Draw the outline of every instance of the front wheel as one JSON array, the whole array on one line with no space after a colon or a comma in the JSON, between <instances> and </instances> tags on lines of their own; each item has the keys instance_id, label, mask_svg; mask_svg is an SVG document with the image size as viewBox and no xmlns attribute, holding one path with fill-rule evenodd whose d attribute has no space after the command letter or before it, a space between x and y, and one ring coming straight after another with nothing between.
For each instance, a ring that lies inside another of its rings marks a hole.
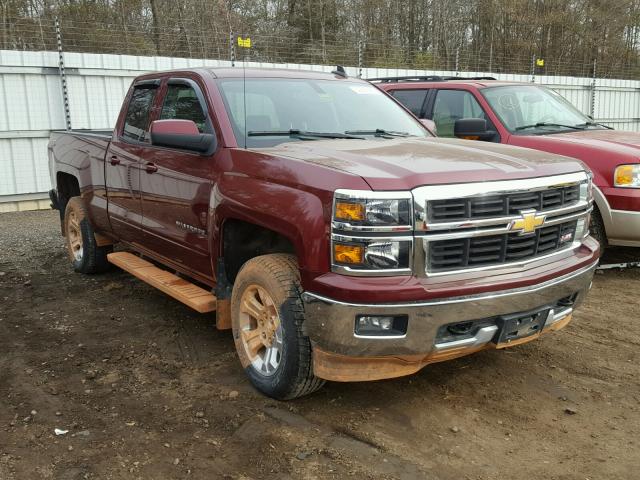
<instances>
[{"instance_id":1,"label":"front wheel","mask_svg":"<svg viewBox=\"0 0 640 480\"><path fill-rule=\"evenodd\" d=\"M64 217L64 223L65 241L68 253L74 269L76 272L89 274L102 272L108 270L110 265L107 259L107 254L112 251L112 246L107 246L99 247L96 242L94 230L90 222L83 202L80 197L76 196L69 199L66 205Z\"/></svg>"},{"instance_id":2,"label":"front wheel","mask_svg":"<svg viewBox=\"0 0 640 480\"><path fill-rule=\"evenodd\" d=\"M591 215L590 228L590 232L591 236L597 240L600 244L600 256L602 256L606 247L608 246L608 242L605 229L603 220L601 214L598 209L594 205L594 209Z\"/></svg>"},{"instance_id":3,"label":"front wheel","mask_svg":"<svg viewBox=\"0 0 640 480\"><path fill-rule=\"evenodd\" d=\"M238 274L233 288L231 305L233 336L240 360L252 384L265 395L282 400L295 398L314 392L325 383L313 374L311 342L303 331L304 311L300 293L300 282L297 264L293 255L271 254L254 258L246 262Z\"/></svg>"}]
</instances>

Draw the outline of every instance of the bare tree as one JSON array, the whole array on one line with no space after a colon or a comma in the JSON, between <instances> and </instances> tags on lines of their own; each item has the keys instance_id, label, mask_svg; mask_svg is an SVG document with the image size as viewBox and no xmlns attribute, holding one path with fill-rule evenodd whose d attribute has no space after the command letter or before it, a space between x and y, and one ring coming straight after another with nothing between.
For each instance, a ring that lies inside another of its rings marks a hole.
<instances>
[{"instance_id":1,"label":"bare tree","mask_svg":"<svg viewBox=\"0 0 640 480\"><path fill-rule=\"evenodd\" d=\"M445 69L453 69L457 60L461 68L478 70L529 72L532 58L545 58L545 67L539 67L540 73L585 75L589 73L596 60L600 74L640 77L640 0L414 0L407 2L392 0L0 0L2 48L49 50L55 47L52 25L55 15L61 19L66 49L78 51L214 58L228 55L229 33L250 35L253 40L251 57L257 60L287 62L356 64L359 41L364 43L365 65Z\"/></svg>"}]
</instances>

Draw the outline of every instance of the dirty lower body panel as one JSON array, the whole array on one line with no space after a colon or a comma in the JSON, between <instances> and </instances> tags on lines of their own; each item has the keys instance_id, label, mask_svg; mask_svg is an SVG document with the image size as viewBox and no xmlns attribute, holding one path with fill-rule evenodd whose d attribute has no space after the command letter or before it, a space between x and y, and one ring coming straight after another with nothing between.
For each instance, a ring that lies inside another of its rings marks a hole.
<instances>
[{"instance_id":1,"label":"dirty lower body panel","mask_svg":"<svg viewBox=\"0 0 640 480\"><path fill-rule=\"evenodd\" d=\"M314 347L314 372L318 377L336 381L361 381L395 377L414 373L427 364L455 358L489 348L504 348L532 341L545 333L562 328L570 322L573 311L583 300L590 287L596 265L594 263L582 269L535 286L443 300L397 304L354 304L336 301L305 292L303 296L309 333Z\"/></svg>"}]
</instances>

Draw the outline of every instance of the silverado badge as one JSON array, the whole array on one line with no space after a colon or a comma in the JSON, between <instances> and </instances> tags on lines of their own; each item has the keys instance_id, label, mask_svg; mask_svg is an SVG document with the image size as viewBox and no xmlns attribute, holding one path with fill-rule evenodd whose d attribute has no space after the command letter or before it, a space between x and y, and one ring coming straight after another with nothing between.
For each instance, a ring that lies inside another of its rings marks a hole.
<instances>
[{"instance_id":1,"label":"silverado badge","mask_svg":"<svg viewBox=\"0 0 640 480\"><path fill-rule=\"evenodd\" d=\"M517 233L524 234L533 233L535 229L543 225L545 222L546 215L542 214L538 214L536 210L532 209L528 210L522 210L520 213L521 217L512 221L509 227L509 230L519 232Z\"/></svg>"}]
</instances>

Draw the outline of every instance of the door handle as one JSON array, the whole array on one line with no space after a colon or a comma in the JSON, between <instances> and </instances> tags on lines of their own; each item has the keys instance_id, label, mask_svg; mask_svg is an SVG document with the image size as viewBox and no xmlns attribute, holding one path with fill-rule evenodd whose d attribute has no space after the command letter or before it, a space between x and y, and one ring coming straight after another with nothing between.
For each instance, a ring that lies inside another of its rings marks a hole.
<instances>
[{"instance_id":1,"label":"door handle","mask_svg":"<svg viewBox=\"0 0 640 480\"><path fill-rule=\"evenodd\" d=\"M120 159L116 156L111 156L110 160L110 164L116 166L120 164Z\"/></svg>"},{"instance_id":2,"label":"door handle","mask_svg":"<svg viewBox=\"0 0 640 480\"><path fill-rule=\"evenodd\" d=\"M153 163L148 163L145 165L145 169L147 173L154 173L158 171L158 167Z\"/></svg>"}]
</instances>

